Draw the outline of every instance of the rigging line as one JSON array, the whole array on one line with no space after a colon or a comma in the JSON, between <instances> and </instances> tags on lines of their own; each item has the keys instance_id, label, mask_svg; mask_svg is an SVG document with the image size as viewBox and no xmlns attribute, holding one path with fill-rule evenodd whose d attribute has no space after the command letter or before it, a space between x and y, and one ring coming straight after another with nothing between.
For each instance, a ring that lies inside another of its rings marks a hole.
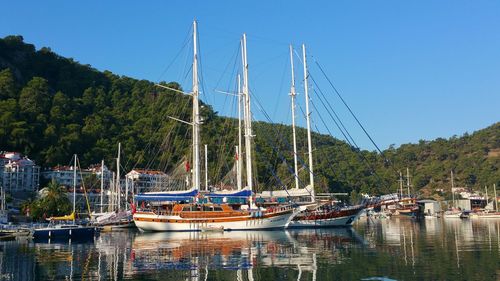
<instances>
[{"instance_id":1,"label":"rigging line","mask_svg":"<svg viewBox=\"0 0 500 281\"><path fill-rule=\"evenodd\" d=\"M258 98L251 92L249 93L254 97L253 100L255 100L258 108L264 116L268 121L269 123L273 123L273 122L270 117L264 109ZM292 149L290 144L287 139L283 137L281 133L279 132L280 131L276 132L276 129L272 128L275 132L277 137L279 137L285 143L289 150L291 150ZM297 155L297 157L301 165L305 167L310 174L311 172L308 165L306 164L300 156L301 155ZM314 172L313 175L315 175Z\"/></svg>"},{"instance_id":2,"label":"rigging line","mask_svg":"<svg viewBox=\"0 0 500 281\"><path fill-rule=\"evenodd\" d=\"M163 146L165 139L163 139L163 141L156 146L149 150L153 151L153 155L152 156L146 164L145 168L150 169L161 150ZM158 123L158 128L155 130L151 132L150 141L151 145L152 143L156 133L160 132L159 131L165 124L164 122L167 118L169 114L165 112L166 113L163 117L163 119L160 119ZM191 100L187 99L184 103L184 107L176 107L177 111L177 116L179 112L183 112ZM174 125L171 125L171 130L180 130L180 126L176 126L175 123L169 123ZM175 99L181 99L183 98L179 95L175 95ZM167 98L163 98L165 99L159 101L158 103L162 102L167 102L168 100ZM169 133L166 138L168 138L171 133L171 131L169 131Z\"/></svg>"},{"instance_id":3,"label":"rigging line","mask_svg":"<svg viewBox=\"0 0 500 281\"><path fill-rule=\"evenodd\" d=\"M331 104L330 103L326 98L323 92L316 81L313 76L309 73L309 76L318 90L321 95L319 95L315 88L314 91L320 99L323 99L324 101L323 105L333 120L333 118L329 110L330 109L337 119L339 123L353 144L358 148L360 148L359 147L354 140L338 115ZM328 106L328 109L325 105L325 102ZM339 130L341 130L340 127Z\"/></svg>"},{"instance_id":4,"label":"rigging line","mask_svg":"<svg viewBox=\"0 0 500 281\"><path fill-rule=\"evenodd\" d=\"M280 88L279 88L277 97L274 109L273 115L273 119L276 119L276 115L278 106L280 99L280 93L282 96L282 93L286 70L288 69L287 64L287 60L285 60L285 62L282 73L281 78L280 84Z\"/></svg>"},{"instance_id":5,"label":"rigging line","mask_svg":"<svg viewBox=\"0 0 500 281\"><path fill-rule=\"evenodd\" d=\"M202 92L201 93L202 99L207 100L208 100L208 92L206 91L204 73L203 75L204 72L202 55L201 40L198 39L197 44L198 42L198 53L200 70L199 75ZM215 99L212 94L212 104L215 104ZM199 39L199 30L196 31L198 32L197 36Z\"/></svg>"},{"instance_id":6,"label":"rigging line","mask_svg":"<svg viewBox=\"0 0 500 281\"><path fill-rule=\"evenodd\" d=\"M282 153L279 152L269 139L268 138L268 142L272 147L273 149L282 160L286 164L289 171L298 178L299 182L300 183L302 182L301 181L299 177L295 173L293 169L288 163ZM257 97L251 93L250 93L254 98L252 99L256 101L257 107L270 123L273 123L269 116L265 111L262 106L262 105ZM291 147L287 140L282 136L280 132L277 132L277 137L279 136L281 140L283 140L290 150ZM298 158L305 168L306 167L309 172L311 172L308 166L305 165L305 164L299 156ZM305 185L305 189L311 194L311 192ZM272 130L276 131L276 128ZM302 186L304 186L303 183Z\"/></svg>"},{"instance_id":7,"label":"rigging line","mask_svg":"<svg viewBox=\"0 0 500 281\"><path fill-rule=\"evenodd\" d=\"M191 32L192 26L191 24L190 27L183 42L184 42L181 48L177 54L175 55L173 59L167 66L159 76L157 80L158 81L160 80L163 75L167 72L184 50L187 45L190 41L189 40Z\"/></svg>"},{"instance_id":8,"label":"rigging line","mask_svg":"<svg viewBox=\"0 0 500 281\"><path fill-rule=\"evenodd\" d=\"M283 188L290 198L290 195L286 186L286 184L285 186L279 177L278 177L268 162L265 163L267 163L266 167L271 174L275 179L279 185ZM262 150L261 152L260 147L257 143L255 146L256 151L262 153Z\"/></svg>"},{"instance_id":9,"label":"rigging line","mask_svg":"<svg viewBox=\"0 0 500 281\"><path fill-rule=\"evenodd\" d=\"M362 160L369 170L370 174L374 174L381 182L383 182L382 178L381 178L368 160L363 154L358 146L354 146L350 143L348 139L345 140L350 144L350 146L351 150L356 152L357 156ZM321 115L319 115L325 127L331 136L333 136L328 128ZM331 114L329 114L332 119L339 129L340 129L340 127ZM325 105L320 98L320 100L327 111L329 111L328 110ZM313 104L313 108L317 111L317 109L314 103L310 102ZM346 139L346 135L341 131L344 136ZM316 90L313 91L316 93ZM357 149L352 149L355 148Z\"/></svg>"},{"instance_id":10,"label":"rigging line","mask_svg":"<svg viewBox=\"0 0 500 281\"><path fill-rule=\"evenodd\" d=\"M333 136L329 128L326 124L326 123L321 114L318 114L319 117L321 121L330 135ZM328 157L326 157L327 161L329 165L332 169L332 171L334 170L333 168L334 164L330 162L330 158ZM316 103L311 102L312 105L314 110L317 112L318 112L318 110L315 104ZM348 182L345 174L342 174L346 183ZM315 127L317 131L319 131L317 127L315 122L313 122ZM345 158L345 154L340 150L337 150L342 154ZM352 146L353 145L349 146L352 147ZM301 110L302 112L302 107Z\"/></svg>"},{"instance_id":11,"label":"rigging line","mask_svg":"<svg viewBox=\"0 0 500 281\"><path fill-rule=\"evenodd\" d=\"M150 138L144 150L143 151L143 156L145 156L146 149L149 149L150 146L152 146L153 140L151 135ZM164 122L158 122L158 126L155 130L154 128L151 133L157 132L161 127L163 123ZM161 102L161 98L159 102L158 100L151 105L153 108L157 105L154 105ZM136 163L133 166L134 169L139 163L140 159L137 159ZM161 120L159 121L163 121L165 120Z\"/></svg>"},{"instance_id":12,"label":"rigging line","mask_svg":"<svg viewBox=\"0 0 500 281\"><path fill-rule=\"evenodd\" d=\"M347 175L340 170L340 166L336 167L339 169L334 169L335 164L334 163L330 157L325 157L326 160L331 170L336 178L341 178L337 175L342 175L343 179L346 184L348 184ZM320 171L323 173L324 178L328 178L326 174L323 170ZM319 130L315 122L313 122L314 126L317 131L319 131ZM345 156L341 150L337 150L342 154L345 158ZM338 174L337 172L338 170Z\"/></svg>"},{"instance_id":13,"label":"rigging line","mask_svg":"<svg viewBox=\"0 0 500 281\"><path fill-rule=\"evenodd\" d=\"M232 70L231 75L232 75L233 74L237 64L238 58L238 54L240 51L240 45L239 43L237 49L236 47L236 52L232 55L230 59L224 68L224 69L220 77L215 85L214 89L216 89L218 88L220 83L224 77L224 75L227 71L232 61L234 60L233 69L232 67L233 71ZM230 81L229 83L230 85L234 82ZM229 85L228 88L230 87Z\"/></svg>"},{"instance_id":14,"label":"rigging line","mask_svg":"<svg viewBox=\"0 0 500 281\"><path fill-rule=\"evenodd\" d=\"M388 164L390 166L394 173L394 177L398 172L393 163L386 157L384 152L377 145L361 123L342 97L339 92L333 84L332 82L326 74L320 64L313 58L316 64L333 89L334 91L341 100L351 114L367 136L375 147L382 157L384 162ZM314 82L314 78L313 79L309 72L309 74L313 80Z\"/></svg>"},{"instance_id":15,"label":"rigging line","mask_svg":"<svg viewBox=\"0 0 500 281\"><path fill-rule=\"evenodd\" d=\"M339 92L333 84L329 77L328 77L323 69L317 60L313 58L313 59L318 67L333 89L334 91L341 100L353 117L373 144L379 152L383 155L383 153L378 146L374 141L370 135L366 130L359 120L348 105L340 94Z\"/></svg>"}]
</instances>

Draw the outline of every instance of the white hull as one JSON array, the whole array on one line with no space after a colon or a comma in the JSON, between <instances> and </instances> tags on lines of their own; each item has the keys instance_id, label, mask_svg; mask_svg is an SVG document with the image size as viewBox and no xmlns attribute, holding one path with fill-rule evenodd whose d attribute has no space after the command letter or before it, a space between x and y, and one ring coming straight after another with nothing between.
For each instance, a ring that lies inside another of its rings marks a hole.
<instances>
[{"instance_id":1,"label":"white hull","mask_svg":"<svg viewBox=\"0 0 500 281\"><path fill-rule=\"evenodd\" d=\"M289 225L288 224L288 228L311 227L333 227L348 226L352 225L352 223L358 219L360 213L343 217L325 219L307 220L303 220L291 221Z\"/></svg>"},{"instance_id":2,"label":"white hull","mask_svg":"<svg viewBox=\"0 0 500 281\"><path fill-rule=\"evenodd\" d=\"M222 228L226 231L235 230L252 230L275 229L282 229L286 227L297 213L297 211L293 212L290 212L266 218L255 218L247 217L243 220L239 220L235 217L235 221L207 222L207 219L202 220L198 219L184 219L179 216L171 216L151 214L146 214L142 213L138 214L134 214L134 219L136 227L143 231L201 231L204 229L213 228L215 229ZM182 222L171 222L149 221L154 219L155 220L169 220L184 221ZM148 219L148 221L140 220L141 219ZM226 218L226 220L230 220L232 218Z\"/></svg>"},{"instance_id":3,"label":"white hull","mask_svg":"<svg viewBox=\"0 0 500 281\"><path fill-rule=\"evenodd\" d=\"M481 214L483 213L479 213L477 214L471 214L470 217L473 218L482 218L480 219L487 218L496 219L500 219L500 213L489 213Z\"/></svg>"},{"instance_id":4,"label":"white hull","mask_svg":"<svg viewBox=\"0 0 500 281\"><path fill-rule=\"evenodd\" d=\"M461 217L461 213L456 213L446 214L446 213L442 216L445 218L456 218L460 219Z\"/></svg>"}]
</instances>

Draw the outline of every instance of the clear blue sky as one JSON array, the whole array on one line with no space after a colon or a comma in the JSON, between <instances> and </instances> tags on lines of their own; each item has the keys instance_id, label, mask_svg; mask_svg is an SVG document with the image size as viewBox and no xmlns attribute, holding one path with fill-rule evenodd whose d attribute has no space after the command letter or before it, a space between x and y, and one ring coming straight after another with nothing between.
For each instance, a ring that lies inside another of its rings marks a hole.
<instances>
[{"instance_id":1,"label":"clear blue sky","mask_svg":"<svg viewBox=\"0 0 500 281\"><path fill-rule=\"evenodd\" d=\"M289 109L289 79L288 44L292 43L298 48L302 42L307 44L310 55L320 62L374 139L382 148L425 139L458 135L480 129L500 120L500 1L344 1L81 1L8 1L2 4L2 15L0 19L0 36L19 34L39 48L46 45L59 54L103 70L109 70L117 74L155 81L180 81L186 90L190 89L190 78L184 69L187 57L185 51L175 59L189 33L193 18L198 19L205 88L204 99L223 115L235 114L226 97L213 92L214 87L226 91L233 80L231 73L241 34L247 32L251 88L275 122L290 122ZM365 149L374 149L331 93L329 86L323 81L321 88L329 93L332 102L358 143ZM303 100L300 78L301 64L296 60L299 101ZM321 75L310 57L311 73L318 79ZM325 112L313 112L320 131L326 132L316 116ZM342 139L338 131L330 126L334 135ZM256 118L263 120L262 114L254 110ZM173 62L173 66L164 71Z\"/></svg>"}]
</instances>

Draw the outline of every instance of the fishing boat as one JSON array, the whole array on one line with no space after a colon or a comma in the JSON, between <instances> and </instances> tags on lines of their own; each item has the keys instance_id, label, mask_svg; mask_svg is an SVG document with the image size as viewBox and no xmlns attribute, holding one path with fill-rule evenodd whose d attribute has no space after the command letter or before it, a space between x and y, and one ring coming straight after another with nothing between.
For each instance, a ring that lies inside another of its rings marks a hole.
<instances>
[{"instance_id":1,"label":"fishing boat","mask_svg":"<svg viewBox=\"0 0 500 281\"><path fill-rule=\"evenodd\" d=\"M74 240L76 239L81 240L89 240L93 239L96 231L96 227L76 224L75 216L76 210L76 180L77 158L76 153L74 157L73 192L73 212L69 215L57 217L51 217L47 219L49 221L49 225L45 227L35 228L31 230L31 235L35 241L39 241L56 239L67 240L69 239Z\"/></svg>"},{"instance_id":2,"label":"fishing boat","mask_svg":"<svg viewBox=\"0 0 500 281\"><path fill-rule=\"evenodd\" d=\"M251 122L250 99L248 83L248 66L246 52L246 37L244 33L242 40L243 84L245 136L247 182L247 186L240 191L224 193L214 193L206 195L208 200L200 200L201 196L199 192L200 184L200 153L199 143L200 139L199 130L200 125L199 100L197 38L197 25L196 20L193 24L193 86L191 94L193 109L192 122L181 121L192 126L193 130L192 142L193 158L192 185L190 191L180 192L148 193L136 195L137 209L133 216L135 224L141 231L201 231L208 228L220 228L225 231L236 230L257 230L285 228L301 209L290 205L281 206L276 208L259 208L254 204L252 191L253 181L251 158L251 141L252 133ZM245 202L232 203L210 201L210 198L229 198L232 197L246 198Z\"/></svg>"}]
</instances>

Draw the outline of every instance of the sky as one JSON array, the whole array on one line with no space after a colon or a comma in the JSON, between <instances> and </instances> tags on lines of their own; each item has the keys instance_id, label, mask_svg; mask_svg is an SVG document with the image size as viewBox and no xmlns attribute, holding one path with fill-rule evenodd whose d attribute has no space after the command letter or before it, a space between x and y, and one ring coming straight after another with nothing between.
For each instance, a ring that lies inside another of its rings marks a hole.
<instances>
[{"instance_id":1,"label":"sky","mask_svg":"<svg viewBox=\"0 0 500 281\"><path fill-rule=\"evenodd\" d=\"M253 97L252 109L255 119L290 124L290 79L289 44L293 45L297 53L294 57L299 108L297 125L306 126L300 109L304 110L303 73L300 48L303 43L307 46L309 72L318 84L310 86L311 99L316 109L312 111L313 128L341 139L343 137L321 105L318 90L322 91L359 146L370 151L375 149L338 98L319 69L319 64L378 146L383 149L395 145L470 133L500 121L500 1L445 1L294 1L70 1L5 1L2 5L3 14L0 18L0 36L19 35L38 48L45 46L57 53L101 70L109 70L116 74L154 81L179 81L186 91L191 89L190 63L192 20L198 21L203 88L202 99L223 115L236 116L235 99L216 91L236 91L236 72L241 66L239 53L240 39L244 32L248 37L249 84Z\"/></svg>"}]
</instances>

